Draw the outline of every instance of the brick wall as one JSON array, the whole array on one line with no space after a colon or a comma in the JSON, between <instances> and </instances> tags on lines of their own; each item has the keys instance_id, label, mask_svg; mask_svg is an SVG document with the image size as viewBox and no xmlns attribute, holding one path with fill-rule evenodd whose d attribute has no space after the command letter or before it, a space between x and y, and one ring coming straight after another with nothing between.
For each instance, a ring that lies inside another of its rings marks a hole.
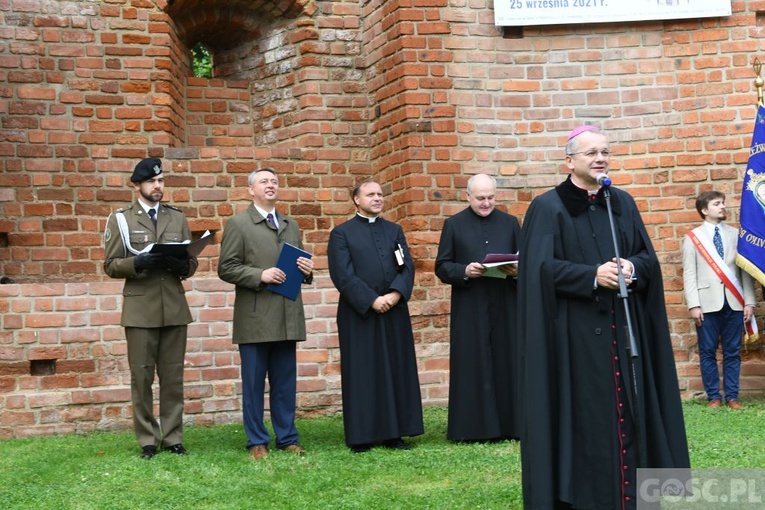
<instances>
[{"instance_id":1,"label":"brick wall","mask_svg":"<svg viewBox=\"0 0 765 510\"><path fill-rule=\"evenodd\" d=\"M0 285L0 438L131 426L124 333L118 325L122 284L103 275L101 235L109 212L135 199L127 180L137 159L153 155L165 159L168 201L185 210L194 233L221 229L227 218L247 206L246 174L259 165L273 165L281 174L282 210L300 221L306 247L316 255L317 279L304 293L310 338L299 351L299 405L304 414L338 411L340 406L339 357L333 317L338 296L325 272L328 231L353 213L347 189L362 176L377 176L387 195L387 216L403 224L416 261L417 285L411 305L423 398L428 405L447 403L449 289L434 278L433 265L443 219L464 208L462 191L470 175L482 171L498 176L500 207L522 217L532 197L565 178L561 164L566 133L577 124L591 122L607 128L614 143L613 179L635 196L663 264L671 329L684 396L700 391L694 335L683 303L680 246L684 234L699 222L692 201L700 191L715 188L729 193L728 204L736 207L754 119L756 95L751 65L761 46L765 1L732 1L734 16L723 19L534 27L504 31L493 25L492 2L481 0L219 0L150 0L70 1L0 0L0 274L16 279L17 285ZM206 249L197 274L186 284L193 313L187 360L187 420L195 425L239 420L238 355L230 344L233 291L216 277L218 246ZM746 393L758 393L765 381L760 344L746 351L742 383ZM216 54L214 79L192 78L189 48L201 40Z\"/></svg>"}]
</instances>

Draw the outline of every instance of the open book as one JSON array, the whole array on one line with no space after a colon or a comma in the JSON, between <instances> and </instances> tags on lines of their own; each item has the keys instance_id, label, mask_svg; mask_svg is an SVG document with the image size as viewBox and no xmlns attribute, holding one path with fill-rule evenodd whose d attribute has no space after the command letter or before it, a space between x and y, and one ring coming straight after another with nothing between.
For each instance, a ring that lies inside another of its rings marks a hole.
<instances>
[{"instance_id":1,"label":"open book","mask_svg":"<svg viewBox=\"0 0 765 510\"><path fill-rule=\"evenodd\" d=\"M487 254L483 261L480 263L486 268L482 276L506 279L507 275L499 270L499 267L511 264L518 264L518 253L514 254Z\"/></svg>"},{"instance_id":2,"label":"open book","mask_svg":"<svg viewBox=\"0 0 765 510\"><path fill-rule=\"evenodd\" d=\"M152 246L150 253L159 253L167 256L179 258L185 258L185 252L190 257L198 257L204 248L212 241L214 232L207 230L200 238L195 241L186 241L179 243L157 243Z\"/></svg>"}]
</instances>

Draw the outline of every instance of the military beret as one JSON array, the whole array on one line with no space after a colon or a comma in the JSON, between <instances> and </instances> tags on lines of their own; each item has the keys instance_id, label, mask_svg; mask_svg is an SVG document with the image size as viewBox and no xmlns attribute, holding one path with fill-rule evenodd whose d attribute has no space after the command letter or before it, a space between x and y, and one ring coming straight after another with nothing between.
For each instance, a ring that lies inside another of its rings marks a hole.
<instances>
[{"instance_id":1,"label":"military beret","mask_svg":"<svg viewBox=\"0 0 765 510\"><path fill-rule=\"evenodd\" d=\"M131 177L131 181L135 183L139 183L152 178L162 173L162 161L158 158L145 158L137 164Z\"/></svg>"}]
</instances>

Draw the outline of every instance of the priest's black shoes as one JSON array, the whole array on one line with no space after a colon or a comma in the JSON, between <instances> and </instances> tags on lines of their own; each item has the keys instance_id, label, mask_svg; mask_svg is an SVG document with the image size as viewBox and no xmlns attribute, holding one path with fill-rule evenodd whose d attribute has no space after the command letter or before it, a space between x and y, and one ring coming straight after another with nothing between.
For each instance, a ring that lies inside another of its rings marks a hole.
<instances>
[{"instance_id":1,"label":"priest's black shoes","mask_svg":"<svg viewBox=\"0 0 765 510\"><path fill-rule=\"evenodd\" d=\"M411 446L401 438L397 438L383 441L383 447L390 449L401 450L411 450Z\"/></svg>"},{"instance_id":2,"label":"priest's black shoes","mask_svg":"<svg viewBox=\"0 0 765 510\"><path fill-rule=\"evenodd\" d=\"M186 455L187 453L186 449L185 449L181 443L166 447L162 449L165 451L170 452L179 455Z\"/></svg>"},{"instance_id":3,"label":"priest's black shoes","mask_svg":"<svg viewBox=\"0 0 765 510\"><path fill-rule=\"evenodd\" d=\"M351 445L350 448L353 453L362 453L370 451L374 445L370 443L366 444L363 444Z\"/></svg>"},{"instance_id":4,"label":"priest's black shoes","mask_svg":"<svg viewBox=\"0 0 765 510\"><path fill-rule=\"evenodd\" d=\"M141 459L145 459L147 460L152 458L157 452L157 447L154 445L147 445L142 447L142 450L140 456Z\"/></svg>"}]
</instances>

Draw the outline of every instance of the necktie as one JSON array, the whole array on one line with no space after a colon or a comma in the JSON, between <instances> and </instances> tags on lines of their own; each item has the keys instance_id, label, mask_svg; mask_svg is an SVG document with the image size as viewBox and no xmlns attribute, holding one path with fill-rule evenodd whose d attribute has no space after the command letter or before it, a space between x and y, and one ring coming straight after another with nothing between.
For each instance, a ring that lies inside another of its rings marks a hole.
<instances>
[{"instance_id":1,"label":"necktie","mask_svg":"<svg viewBox=\"0 0 765 510\"><path fill-rule=\"evenodd\" d=\"M147 213L151 219L153 223L155 228L156 228L157 221L156 216L156 211L154 208L150 208Z\"/></svg>"},{"instance_id":2,"label":"necktie","mask_svg":"<svg viewBox=\"0 0 765 510\"><path fill-rule=\"evenodd\" d=\"M273 230L277 230L277 227L272 214L268 213L266 218L267 226Z\"/></svg>"},{"instance_id":3,"label":"necktie","mask_svg":"<svg viewBox=\"0 0 765 510\"><path fill-rule=\"evenodd\" d=\"M719 231L719 227L715 226L715 232L713 237L713 241L716 249L720 257L724 259L724 252L722 240L721 235Z\"/></svg>"}]
</instances>

